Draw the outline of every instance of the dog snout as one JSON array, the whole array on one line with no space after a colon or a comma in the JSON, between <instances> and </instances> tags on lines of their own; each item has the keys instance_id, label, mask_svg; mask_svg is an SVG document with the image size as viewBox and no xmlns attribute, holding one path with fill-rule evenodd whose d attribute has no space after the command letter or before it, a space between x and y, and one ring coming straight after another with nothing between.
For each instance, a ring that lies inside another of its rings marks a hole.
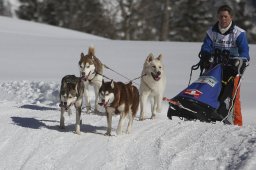
<instances>
[{"instance_id":1,"label":"dog snout","mask_svg":"<svg viewBox=\"0 0 256 170\"><path fill-rule=\"evenodd\" d=\"M85 76L85 72L81 72L81 75L84 76Z\"/></svg>"},{"instance_id":2,"label":"dog snout","mask_svg":"<svg viewBox=\"0 0 256 170\"><path fill-rule=\"evenodd\" d=\"M67 107L67 102L62 102L58 105L61 107Z\"/></svg>"},{"instance_id":3,"label":"dog snout","mask_svg":"<svg viewBox=\"0 0 256 170\"><path fill-rule=\"evenodd\" d=\"M67 107L68 103L67 102L63 102L63 106L66 107Z\"/></svg>"},{"instance_id":4,"label":"dog snout","mask_svg":"<svg viewBox=\"0 0 256 170\"><path fill-rule=\"evenodd\" d=\"M158 76L162 74L161 73L159 70L157 73Z\"/></svg>"}]
</instances>

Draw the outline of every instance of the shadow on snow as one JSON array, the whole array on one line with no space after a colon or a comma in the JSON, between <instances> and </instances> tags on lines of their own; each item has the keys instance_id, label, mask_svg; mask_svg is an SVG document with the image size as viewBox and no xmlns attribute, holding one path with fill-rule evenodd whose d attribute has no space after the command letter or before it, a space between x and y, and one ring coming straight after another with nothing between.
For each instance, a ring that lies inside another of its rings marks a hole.
<instances>
[{"instance_id":1,"label":"shadow on snow","mask_svg":"<svg viewBox=\"0 0 256 170\"><path fill-rule=\"evenodd\" d=\"M21 108L35 110L45 111L50 110L59 110L56 108L54 108L42 106L34 105L27 104L19 107Z\"/></svg>"},{"instance_id":2,"label":"shadow on snow","mask_svg":"<svg viewBox=\"0 0 256 170\"><path fill-rule=\"evenodd\" d=\"M74 132L75 126L75 124L66 125L65 128L66 129L61 129L60 130L59 125L53 125L53 126L45 124L45 122L54 122L59 124L59 121L53 120L39 120L35 118L21 117L11 117L13 124L17 125L21 127L35 129L48 128L46 129L55 130L61 132ZM103 135L105 133L100 133L96 131L100 130L106 130L106 127L101 126L101 127L94 126L90 125L82 124L80 128L81 128L81 132L88 133L102 134Z\"/></svg>"}]
</instances>

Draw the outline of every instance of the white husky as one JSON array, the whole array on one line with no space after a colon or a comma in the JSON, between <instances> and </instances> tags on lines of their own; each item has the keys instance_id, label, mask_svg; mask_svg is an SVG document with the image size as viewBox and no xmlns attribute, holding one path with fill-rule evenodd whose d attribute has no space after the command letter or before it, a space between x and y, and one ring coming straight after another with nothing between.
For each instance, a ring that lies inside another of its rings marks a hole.
<instances>
[{"instance_id":1,"label":"white husky","mask_svg":"<svg viewBox=\"0 0 256 170\"><path fill-rule=\"evenodd\" d=\"M145 120L144 115L147 102L150 96L151 97L153 98L153 102L151 108L151 110L152 114L151 119L155 118L157 112L161 112L161 103L163 98L163 94L166 86L166 77L162 60L162 56L161 54L156 58L154 58L153 54L149 54L144 64L142 72L142 76L140 86L140 115L140 120Z\"/></svg>"}]
</instances>

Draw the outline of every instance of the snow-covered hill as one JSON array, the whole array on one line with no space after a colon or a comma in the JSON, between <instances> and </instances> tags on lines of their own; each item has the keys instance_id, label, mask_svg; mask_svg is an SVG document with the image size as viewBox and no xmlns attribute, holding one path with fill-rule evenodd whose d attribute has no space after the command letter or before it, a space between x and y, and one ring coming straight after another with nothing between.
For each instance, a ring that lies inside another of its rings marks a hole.
<instances>
[{"instance_id":1,"label":"snow-covered hill","mask_svg":"<svg viewBox=\"0 0 256 170\"><path fill-rule=\"evenodd\" d=\"M59 118L58 97L61 78L68 73L78 75L78 62L81 52L86 53L89 46L94 45L96 49L96 55L105 64L114 70L132 79L139 76L146 56L151 52L156 55L163 54L168 79L166 96L172 97L185 88L188 82L191 65L198 61L197 56L201 43L126 41L115 41L64 29L12 19L0 17L0 128L0 169L132 169L177 169L181 170L194 169L202 170L221 169L241 169L252 170L256 169L256 137L255 90L256 80L254 75L256 71L255 64L256 45L250 45L251 63L243 79L241 99L244 118L244 127L222 125L221 123L212 124L199 122L185 122L178 119L168 120L166 116L168 105L164 103L162 113L158 114L155 120L138 121L138 114L134 122L131 134L118 136L107 137L103 135L106 131L107 122L102 109L102 114L82 114L83 123L81 136L73 133L75 118L75 114L66 117L66 130L59 130ZM105 75L117 81L128 81L122 77L109 70L105 70ZM113 118L113 130L117 128L118 116ZM197 78L198 72L193 72L193 79ZM139 81L135 81L136 85L139 86ZM149 113L145 116L150 117Z\"/></svg>"}]
</instances>

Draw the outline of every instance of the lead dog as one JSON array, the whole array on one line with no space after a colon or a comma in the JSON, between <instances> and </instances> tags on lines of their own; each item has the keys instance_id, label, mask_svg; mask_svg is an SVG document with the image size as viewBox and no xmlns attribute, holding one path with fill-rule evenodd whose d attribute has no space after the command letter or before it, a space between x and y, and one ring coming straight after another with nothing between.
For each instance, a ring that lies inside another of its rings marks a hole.
<instances>
[{"instance_id":1,"label":"lead dog","mask_svg":"<svg viewBox=\"0 0 256 170\"><path fill-rule=\"evenodd\" d=\"M95 99L95 111L98 111L98 99L99 101L98 93L102 83L103 65L99 59L95 56L95 50L93 47L89 47L87 56L82 53L81 52L81 57L79 61L80 73L81 79L83 80L85 88L84 95L85 93L86 109L88 113L91 109L91 105L89 93L89 85L93 86L94 87Z\"/></svg>"},{"instance_id":2,"label":"lead dog","mask_svg":"<svg viewBox=\"0 0 256 170\"><path fill-rule=\"evenodd\" d=\"M67 111L70 115L71 113L71 108L70 108L73 104L76 109L76 122L75 133L80 134L80 126L82 122L81 117L82 101L83 99L84 85L80 78L77 77L73 75L68 75L64 77L63 77L61 82L60 95L60 104L59 106L61 107L60 124L60 128L64 129L65 128L64 121L65 120L64 116L64 112L66 112Z\"/></svg>"},{"instance_id":3,"label":"lead dog","mask_svg":"<svg viewBox=\"0 0 256 170\"><path fill-rule=\"evenodd\" d=\"M151 119L155 118L157 112L161 112L161 104L163 96L164 91L166 86L166 77L162 60L162 55L160 55L156 58L154 58L153 54L149 54L149 55L145 61L142 72L142 74L140 86L140 110L141 108L140 116L140 120L145 120L144 115L146 106L148 99L148 98L152 97L153 99L153 103L151 107L151 113L152 111Z\"/></svg>"},{"instance_id":4,"label":"lead dog","mask_svg":"<svg viewBox=\"0 0 256 170\"><path fill-rule=\"evenodd\" d=\"M120 118L116 132L119 136L122 132L123 124L126 116L127 117L128 115L129 120L127 128L127 133L130 133L131 131L132 124L135 116L138 109L139 101L139 93L138 89L134 86L133 87L132 83L125 84L121 82L115 82L113 81L104 83L103 79L102 84L102 85L99 91L99 94L101 101L100 105L104 106L106 110L107 118L107 125L108 125L106 134L104 135L108 135L111 136L112 120L112 115L115 114L120 114Z\"/></svg>"}]
</instances>

